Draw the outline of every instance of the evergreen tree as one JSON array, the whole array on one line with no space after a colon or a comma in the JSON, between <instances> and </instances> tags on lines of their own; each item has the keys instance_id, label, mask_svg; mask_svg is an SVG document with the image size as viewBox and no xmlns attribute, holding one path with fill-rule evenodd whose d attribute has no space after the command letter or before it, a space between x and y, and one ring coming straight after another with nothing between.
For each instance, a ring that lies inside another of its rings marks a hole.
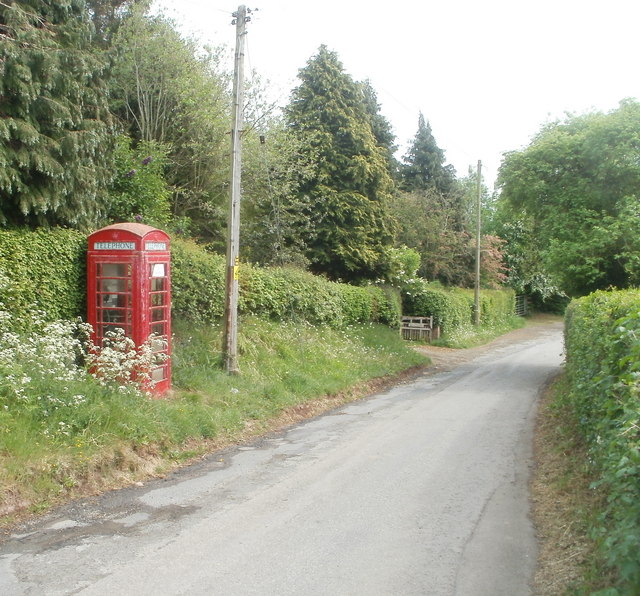
<instances>
[{"instance_id":1,"label":"evergreen tree","mask_svg":"<svg viewBox=\"0 0 640 596\"><path fill-rule=\"evenodd\" d=\"M363 88L346 73L336 54L322 45L317 53L298 74L302 82L294 91L287 111L288 125L295 134L303 139L307 154L312 155L316 165L314 174L300 184L300 195L304 200L306 216L311 223L311 231L307 240L307 256L314 271L335 278L350 280L383 276L388 263L386 251L393 243L393 226L388 207L393 183L388 171L385 150L379 146L372 128L372 117L366 106Z\"/></svg>"},{"instance_id":2,"label":"evergreen tree","mask_svg":"<svg viewBox=\"0 0 640 596\"><path fill-rule=\"evenodd\" d=\"M85 0L97 33L96 43L108 47L110 46L114 35L127 16L127 10L135 6L140 7L144 10L148 10L153 0Z\"/></svg>"},{"instance_id":3,"label":"evergreen tree","mask_svg":"<svg viewBox=\"0 0 640 596\"><path fill-rule=\"evenodd\" d=\"M362 91L364 96L365 108L370 119L370 125L378 146L383 150L386 158L389 171L394 180L398 179L399 164L394 155L397 149L396 138L390 123L381 113L381 108L377 98L377 94L369 81L365 81L362 85Z\"/></svg>"},{"instance_id":4,"label":"evergreen tree","mask_svg":"<svg viewBox=\"0 0 640 596\"><path fill-rule=\"evenodd\" d=\"M404 159L405 163L402 169L403 188L408 191L435 189L442 194L448 194L452 189L456 180L455 171L451 165L445 165L445 155L443 150L439 148L432 133L430 122L426 122L421 112L419 116L418 130L407 155Z\"/></svg>"},{"instance_id":5,"label":"evergreen tree","mask_svg":"<svg viewBox=\"0 0 640 596\"><path fill-rule=\"evenodd\" d=\"M0 5L0 31L2 35L0 51L0 221L4 224L63 224L75 226L91 226L99 218L106 196L105 187L111 176L110 141L110 116L104 79L105 63L92 47L94 29L84 0L23 0Z\"/></svg>"}]
</instances>

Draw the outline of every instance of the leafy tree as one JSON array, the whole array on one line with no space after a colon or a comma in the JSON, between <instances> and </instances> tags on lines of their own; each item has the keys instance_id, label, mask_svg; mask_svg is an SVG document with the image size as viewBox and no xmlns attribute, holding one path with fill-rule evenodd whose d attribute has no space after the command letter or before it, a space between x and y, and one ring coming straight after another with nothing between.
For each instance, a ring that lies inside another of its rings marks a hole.
<instances>
[{"instance_id":1,"label":"leafy tree","mask_svg":"<svg viewBox=\"0 0 640 596\"><path fill-rule=\"evenodd\" d=\"M302 140L306 156L312 156L316 164L313 175L301 183L298 198L304 202L304 214L310 223L310 233L306 243L306 253L313 271L346 280L384 276L388 263L386 251L393 243L393 223L388 207L393 185L387 166L385 148L380 146L372 129L371 111L366 107L363 88L346 73L336 54L321 46L317 55L311 58L299 74L301 83L293 92L286 114L289 129Z\"/></svg>"},{"instance_id":2,"label":"leafy tree","mask_svg":"<svg viewBox=\"0 0 640 596\"><path fill-rule=\"evenodd\" d=\"M185 69L194 62L195 46L184 41L176 31L172 23L160 16L147 17L142 10L134 10L122 25L114 42L119 54L112 84L112 102L114 110L126 125L131 135L137 139L147 141L167 142L171 133L174 115L179 110L179 102Z\"/></svg>"},{"instance_id":3,"label":"leafy tree","mask_svg":"<svg viewBox=\"0 0 640 596\"><path fill-rule=\"evenodd\" d=\"M437 280L448 285L466 285L468 276L473 274L473 264L469 262L471 255L468 246L471 236L468 232L458 230L455 224L458 215L455 207L446 196L433 189L409 193L400 193L394 198L393 209L399 222L398 242L416 250L421 258L421 264L418 272L421 277L433 281Z\"/></svg>"},{"instance_id":4,"label":"leafy tree","mask_svg":"<svg viewBox=\"0 0 640 596\"><path fill-rule=\"evenodd\" d=\"M106 198L106 186L112 174L110 145L111 117L107 104L106 65L101 56L92 46L94 30L84 0L22 0L0 5L0 31L2 38L0 49L0 222L7 224L64 224L74 226L92 226L99 219Z\"/></svg>"},{"instance_id":5,"label":"leafy tree","mask_svg":"<svg viewBox=\"0 0 640 596\"><path fill-rule=\"evenodd\" d=\"M407 154L404 159L404 164L401 170L402 176L403 188L408 191L434 189L445 196L452 191L455 183L455 171L451 165L445 165L445 155L443 150L439 148L432 133L430 122L426 122L421 112L418 123L418 130Z\"/></svg>"},{"instance_id":6,"label":"leafy tree","mask_svg":"<svg viewBox=\"0 0 640 596\"><path fill-rule=\"evenodd\" d=\"M125 124L127 131L136 142L155 142L169 148L165 173L173 193L172 208L175 216L191 218L193 233L224 248L224 232L229 160L229 103L227 89L228 78L220 69L221 50L206 49L202 52L193 40L184 39L176 31L172 22L161 16L146 16L143 10L136 8L120 26L114 40L119 52L112 87L112 109Z\"/></svg>"},{"instance_id":7,"label":"leafy tree","mask_svg":"<svg viewBox=\"0 0 640 596\"><path fill-rule=\"evenodd\" d=\"M298 195L299 186L313 175L312 157L305 149L300 138L293 135L281 121L274 120L264 129L248 131L243 140L243 190L241 226L241 239L244 257L251 261L271 265L293 265L305 268L308 264L305 254L306 240L311 232L308 219L304 213L305 205Z\"/></svg>"},{"instance_id":8,"label":"leafy tree","mask_svg":"<svg viewBox=\"0 0 640 596\"><path fill-rule=\"evenodd\" d=\"M416 250L421 258L419 273L422 278L452 286L471 287L475 284L475 250L477 199L477 174L471 170L467 177L455 181L449 193L443 194L433 186L425 190L398 193L394 200L394 211L397 215L399 223L398 241ZM505 281L505 265L503 261L504 244L490 228L482 237L481 282L484 287L495 287ZM483 219L491 212L488 189L482 186Z\"/></svg>"},{"instance_id":9,"label":"leafy tree","mask_svg":"<svg viewBox=\"0 0 640 596\"><path fill-rule=\"evenodd\" d=\"M394 210L399 216L400 226L399 241L417 250L421 258L420 275L427 279L439 281L447 285L467 286L473 285L475 267L473 243L475 236L475 206L477 198L476 174L472 172L465 178L458 180L452 167L445 164L444 151L438 147L428 123L420 113L417 133L400 169L402 192L396 197Z\"/></svg>"},{"instance_id":10,"label":"leafy tree","mask_svg":"<svg viewBox=\"0 0 640 596\"><path fill-rule=\"evenodd\" d=\"M506 241L498 236L487 234L481 235L480 250L481 248L480 270L480 283L481 287L497 289L508 281L508 269L505 263L504 245ZM476 245L475 237L470 244L470 250L474 250Z\"/></svg>"},{"instance_id":11,"label":"leafy tree","mask_svg":"<svg viewBox=\"0 0 640 596\"><path fill-rule=\"evenodd\" d=\"M531 233L540 247L540 257L547 273L570 295L580 295L612 286L622 288L637 283L637 238L640 227L637 207L637 190L640 186L640 104L634 101L624 101L619 108L608 113L592 113L576 116L544 126L528 147L521 151L507 154L500 170L501 201L505 202L517 213L524 213L531 220Z\"/></svg>"}]
</instances>

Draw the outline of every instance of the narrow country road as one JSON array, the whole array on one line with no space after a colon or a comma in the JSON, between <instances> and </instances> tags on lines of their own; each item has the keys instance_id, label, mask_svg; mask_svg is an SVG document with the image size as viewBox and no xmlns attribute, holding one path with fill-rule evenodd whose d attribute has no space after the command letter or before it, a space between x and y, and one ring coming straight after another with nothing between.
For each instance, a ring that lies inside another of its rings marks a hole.
<instances>
[{"instance_id":1,"label":"narrow country road","mask_svg":"<svg viewBox=\"0 0 640 596\"><path fill-rule=\"evenodd\" d=\"M541 326L531 338L499 344L451 370L425 376L248 445L227 450L162 480L76 502L20 529L0 545L0 593L4 595L219 595L223 596L348 595L425 595L520 596L529 594L536 558L535 536L529 519L528 482L536 401L542 387L559 370L562 360L561 324Z\"/></svg>"}]
</instances>

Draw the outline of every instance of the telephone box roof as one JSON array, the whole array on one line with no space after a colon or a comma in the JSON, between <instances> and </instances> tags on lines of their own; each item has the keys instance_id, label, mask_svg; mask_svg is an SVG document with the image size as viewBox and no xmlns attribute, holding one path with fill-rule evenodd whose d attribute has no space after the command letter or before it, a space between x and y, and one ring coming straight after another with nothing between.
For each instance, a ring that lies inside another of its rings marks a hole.
<instances>
[{"instance_id":1,"label":"telephone box roof","mask_svg":"<svg viewBox=\"0 0 640 596\"><path fill-rule=\"evenodd\" d=\"M88 236L89 251L98 250L103 253L110 250L115 250L119 252L127 250L144 251L169 251L170 238L167 233L159 229L140 223L118 223L101 228Z\"/></svg>"},{"instance_id":2,"label":"telephone box roof","mask_svg":"<svg viewBox=\"0 0 640 596\"><path fill-rule=\"evenodd\" d=\"M126 222L122 223L113 224L97 230L94 234L100 232L105 232L110 230L115 231L125 231L140 237L143 237L151 232L162 231L146 224L138 223Z\"/></svg>"}]
</instances>

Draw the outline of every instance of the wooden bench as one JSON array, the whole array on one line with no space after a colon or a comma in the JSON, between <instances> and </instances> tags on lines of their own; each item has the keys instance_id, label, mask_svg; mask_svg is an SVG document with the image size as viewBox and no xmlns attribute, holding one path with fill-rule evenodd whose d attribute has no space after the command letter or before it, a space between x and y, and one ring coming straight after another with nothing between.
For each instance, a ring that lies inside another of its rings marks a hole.
<instances>
[{"instance_id":1,"label":"wooden bench","mask_svg":"<svg viewBox=\"0 0 640 596\"><path fill-rule=\"evenodd\" d=\"M403 339L412 340L425 340L430 341L434 330L433 325L433 317L431 316L427 317L405 316L401 318L400 332Z\"/></svg>"}]
</instances>

